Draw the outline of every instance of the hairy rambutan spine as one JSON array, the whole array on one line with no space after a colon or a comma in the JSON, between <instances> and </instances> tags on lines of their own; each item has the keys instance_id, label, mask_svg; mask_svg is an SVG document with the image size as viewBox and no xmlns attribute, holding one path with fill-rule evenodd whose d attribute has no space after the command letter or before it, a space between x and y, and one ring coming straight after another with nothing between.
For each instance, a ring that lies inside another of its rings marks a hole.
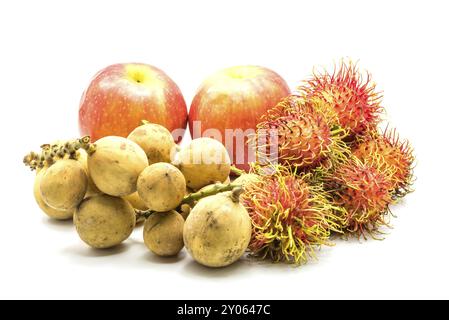
<instances>
[{"instance_id":1,"label":"hairy rambutan spine","mask_svg":"<svg viewBox=\"0 0 449 320\"><path fill-rule=\"evenodd\" d=\"M309 101L300 96L291 95L284 99L264 115L257 127L256 136L251 140L256 146L257 158L260 163L267 162L277 162L284 165L297 167L303 171L320 166L325 159L334 162L344 162L348 155L349 150L343 140L347 132L340 127L330 124L329 116L322 112L328 109L321 106L319 101Z\"/></svg>"},{"instance_id":2,"label":"hairy rambutan spine","mask_svg":"<svg viewBox=\"0 0 449 320\"><path fill-rule=\"evenodd\" d=\"M391 191L394 199L398 199L413 191L412 186L414 179L413 171L415 159L413 154L413 150L408 140L401 140L396 130L387 128L383 132L373 131L357 144L356 148L353 150L353 154L364 163L376 167L379 171L387 174L392 179Z\"/></svg>"},{"instance_id":3,"label":"hairy rambutan spine","mask_svg":"<svg viewBox=\"0 0 449 320\"><path fill-rule=\"evenodd\" d=\"M241 197L242 202L250 214L253 224L253 233L249 248L252 254L263 259L268 258L276 262L280 261L299 264L305 263L311 257L316 258L315 250L322 245L331 245L329 238L332 231L339 231L340 219L334 212L336 208L331 205L326 198L322 189L319 185L312 185L308 183L309 175L305 174L297 175L297 172L278 166L271 175L263 175L255 182L245 185L245 190Z\"/></svg>"},{"instance_id":4,"label":"hairy rambutan spine","mask_svg":"<svg viewBox=\"0 0 449 320\"><path fill-rule=\"evenodd\" d=\"M382 226L388 226L391 213L389 209L389 205L394 202L390 191L391 187L391 177L385 172L381 172L375 167L362 162L354 157L350 162L341 166L334 172L325 177L325 184L326 190L332 194L334 204L343 208L342 215L344 222L342 226L346 234L366 238L367 234L375 239L377 234L383 233L378 229Z\"/></svg>"},{"instance_id":5,"label":"hairy rambutan spine","mask_svg":"<svg viewBox=\"0 0 449 320\"><path fill-rule=\"evenodd\" d=\"M311 77L302 85L298 89L300 93L305 95L307 99L316 99L324 101L326 105L333 109L338 114L338 123L350 132L349 141L371 129L376 127L380 120L380 116L383 111L381 106L382 94L376 90L376 85L371 80L371 76L367 71L365 75L361 73L356 63L349 61L342 60L339 66L335 66L332 74L326 71L314 71Z\"/></svg>"}]
</instances>

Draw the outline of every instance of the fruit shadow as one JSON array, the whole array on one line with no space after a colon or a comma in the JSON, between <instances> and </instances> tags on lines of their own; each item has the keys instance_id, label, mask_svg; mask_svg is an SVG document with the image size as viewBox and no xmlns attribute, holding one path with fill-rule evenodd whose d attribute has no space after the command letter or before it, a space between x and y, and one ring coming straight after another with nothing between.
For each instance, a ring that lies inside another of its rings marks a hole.
<instances>
[{"instance_id":1,"label":"fruit shadow","mask_svg":"<svg viewBox=\"0 0 449 320\"><path fill-rule=\"evenodd\" d=\"M188 274L192 276L204 278L223 278L232 277L236 275L241 276L249 272L250 266L251 263L246 259L241 259L228 266L219 268L212 268L204 266L198 263L191 259L184 265L184 271Z\"/></svg>"},{"instance_id":2,"label":"fruit shadow","mask_svg":"<svg viewBox=\"0 0 449 320\"><path fill-rule=\"evenodd\" d=\"M69 247L64 250L65 252L79 257L88 258L98 258L112 256L120 254L125 252L129 250L130 246L126 243L122 243L112 248L104 249L97 249L89 247L86 245L80 245Z\"/></svg>"},{"instance_id":3,"label":"fruit shadow","mask_svg":"<svg viewBox=\"0 0 449 320\"><path fill-rule=\"evenodd\" d=\"M331 235L330 240L335 246L343 244L347 246L352 245L361 245L365 244L369 242L378 241L383 241L387 239L394 229L394 225L392 224L389 226L380 226L377 233L371 235L367 232L363 235L350 234L350 235L345 234L345 235L337 233Z\"/></svg>"},{"instance_id":4,"label":"fruit shadow","mask_svg":"<svg viewBox=\"0 0 449 320\"><path fill-rule=\"evenodd\" d=\"M42 220L43 223L46 227L55 231L70 231L74 229L73 221L72 219L66 220L57 220L45 217L43 217Z\"/></svg>"},{"instance_id":5,"label":"fruit shadow","mask_svg":"<svg viewBox=\"0 0 449 320\"><path fill-rule=\"evenodd\" d=\"M177 263L184 259L186 256L186 252L183 250L176 255L177 256L164 257L158 256L147 250L145 251L147 251L143 256L142 254L142 259L146 262L160 264L172 264Z\"/></svg>"},{"instance_id":6,"label":"fruit shadow","mask_svg":"<svg viewBox=\"0 0 449 320\"><path fill-rule=\"evenodd\" d=\"M290 262L276 262L268 259L262 260L258 260L258 258L249 258L251 266L261 270L266 270L269 272L280 272L284 274L292 273L296 274L305 272L314 268L319 264L323 264L325 261L329 259L328 255L324 252L317 252L318 257L316 259L311 257L308 258L307 262L298 263Z\"/></svg>"}]
</instances>

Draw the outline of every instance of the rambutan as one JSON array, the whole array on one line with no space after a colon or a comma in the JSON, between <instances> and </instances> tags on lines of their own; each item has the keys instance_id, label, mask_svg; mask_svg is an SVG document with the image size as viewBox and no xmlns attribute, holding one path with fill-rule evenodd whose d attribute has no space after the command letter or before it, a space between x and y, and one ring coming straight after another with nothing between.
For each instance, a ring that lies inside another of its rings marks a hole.
<instances>
[{"instance_id":1,"label":"rambutan","mask_svg":"<svg viewBox=\"0 0 449 320\"><path fill-rule=\"evenodd\" d=\"M395 129L391 130L386 129L383 133L373 132L362 141L357 146L352 153L363 162L369 165L376 167L380 172L386 172L392 181L391 191L395 199L400 198L411 192L411 186L413 182L413 171L414 161L413 150L407 140L401 141Z\"/></svg>"},{"instance_id":2,"label":"rambutan","mask_svg":"<svg viewBox=\"0 0 449 320\"><path fill-rule=\"evenodd\" d=\"M299 264L304 263L311 257L315 257L315 249L323 245L330 245L329 238L331 231L337 231L341 223L334 213L334 209L325 197L324 192L320 186L308 183L309 175L296 173L279 166L272 175L261 175L259 179L245 185L245 192L241 195L242 202L247 209L253 222L253 233L249 248L252 254L257 257L270 259L276 262L282 261Z\"/></svg>"},{"instance_id":3,"label":"rambutan","mask_svg":"<svg viewBox=\"0 0 449 320\"><path fill-rule=\"evenodd\" d=\"M311 169L317 167L327 158L338 159L344 159L349 150L343 141L345 133L340 127L330 125L327 116L321 110L327 110L312 100L306 100L300 96L294 96L292 95L287 97L266 113L262 118L261 122L257 126L256 134L254 139L257 146L257 157L259 162L277 162L284 165L293 165L298 168L303 169Z\"/></svg>"},{"instance_id":4,"label":"rambutan","mask_svg":"<svg viewBox=\"0 0 449 320\"><path fill-rule=\"evenodd\" d=\"M380 120L380 115L383 110L380 104L382 97L381 93L377 92L375 84L371 80L371 75L367 72L365 77L359 70L358 65L350 61L348 62L342 61L338 69L335 67L332 75L326 71L320 72L314 72L311 78L297 89L309 99L318 99L326 102L326 104L335 110L338 115L338 121L341 126L350 131L349 140L353 139L357 136L362 135L369 129L376 127Z\"/></svg>"},{"instance_id":5,"label":"rambutan","mask_svg":"<svg viewBox=\"0 0 449 320\"><path fill-rule=\"evenodd\" d=\"M391 177L380 171L375 167L366 164L355 158L349 162L341 166L326 178L325 183L326 190L332 194L334 204L343 208L343 215L344 221L343 225L344 231L348 234L356 234L358 237L363 236L366 240L366 235L371 235L374 239L376 234L380 233L379 227L383 225L388 226L388 219L391 213L388 206L393 202L392 196L389 190L391 189Z\"/></svg>"}]
</instances>

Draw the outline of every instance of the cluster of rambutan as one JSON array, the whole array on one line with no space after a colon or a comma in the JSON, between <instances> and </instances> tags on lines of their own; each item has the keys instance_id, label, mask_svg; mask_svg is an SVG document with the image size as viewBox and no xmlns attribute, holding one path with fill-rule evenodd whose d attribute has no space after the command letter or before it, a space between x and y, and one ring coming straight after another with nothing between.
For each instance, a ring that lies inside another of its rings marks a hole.
<instances>
[{"instance_id":1,"label":"cluster of rambutan","mask_svg":"<svg viewBox=\"0 0 449 320\"><path fill-rule=\"evenodd\" d=\"M382 96L376 89L369 74L362 74L356 64L349 61L341 63L332 73L324 72L314 73L311 78L298 88L297 94L288 96L264 115L259 124L253 141L257 146L257 160L252 169L260 178L246 184L243 200L253 220L254 230L250 248L253 254L279 261L301 263L306 261L320 245L329 243L330 236L334 233L365 238L369 235L374 238L382 232L381 227L388 226L391 205L411 191L414 159L409 143L399 139L395 130L380 130L381 116L384 110L381 104ZM268 174L266 168L271 168Z\"/></svg>"}]
</instances>

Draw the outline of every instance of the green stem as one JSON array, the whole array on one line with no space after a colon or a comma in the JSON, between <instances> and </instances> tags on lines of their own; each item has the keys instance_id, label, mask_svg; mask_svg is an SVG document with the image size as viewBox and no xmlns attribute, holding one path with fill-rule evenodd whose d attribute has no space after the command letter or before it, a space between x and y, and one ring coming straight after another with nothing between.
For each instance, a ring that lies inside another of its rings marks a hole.
<instances>
[{"instance_id":1,"label":"green stem","mask_svg":"<svg viewBox=\"0 0 449 320\"><path fill-rule=\"evenodd\" d=\"M331 135L333 136L338 135L347 136L348 134L347 130L339 126L335 126L335 127L331 129Z\"/></svg>"},{"instance_id":2,"label":"green stem","mask_svg":"<svg viewBox=\"0 0 449 320\"><path fill-rule=\"evenodd\" d=\"M216 183L205 187L194 193L188 194L190 195L185 196L181 203L182 204L192 204L193 202L201 199L208 196L215 195L215 194L227 191L232 191L234 188L241 187L241 185L232 183L228 184Z\"/></svg>"},{"instance_id":3,"label":"green stem","mask_svg":"<svg viewBox=\"0 0 449 320\"><path fill-rule=\"evenodd\" d=\"M239 196L243 191L242 185L238 184L231 183L229 184L217 183L212 185L207 186L194 193L192 193L184 197L178 207L179 208L184 204L193 205L195 201L197 201L203 198L217 194L223 192L229 191L233 191L232 197L233 201L239 202ZM156 211L150 210L143 211L141 210L135 210L136 214L136 220L142 217L147 218Z\"/></svg>"},{"instance_id":4,"label":"green stem","mask_svg":"<svg viewBox=\"0 0 449 320\"><path fill-rule=\"evenodd\" d=\"M237 168L238 167L232 166L230 168L231 172L238 176L240 176L246 173L245 171Z\"/></svg>"},{"instance_id":5,"label":"green stem","mask_svg":"<svg viewBox=\"0 0 449 320\"><path fill-rule=\"evenodd\" d=\"M153 213L156 211L148 210L145 211L141 210L135 209L136 218L136 222L143 218L146 219Z\"/></svg>"}]
</instances>

